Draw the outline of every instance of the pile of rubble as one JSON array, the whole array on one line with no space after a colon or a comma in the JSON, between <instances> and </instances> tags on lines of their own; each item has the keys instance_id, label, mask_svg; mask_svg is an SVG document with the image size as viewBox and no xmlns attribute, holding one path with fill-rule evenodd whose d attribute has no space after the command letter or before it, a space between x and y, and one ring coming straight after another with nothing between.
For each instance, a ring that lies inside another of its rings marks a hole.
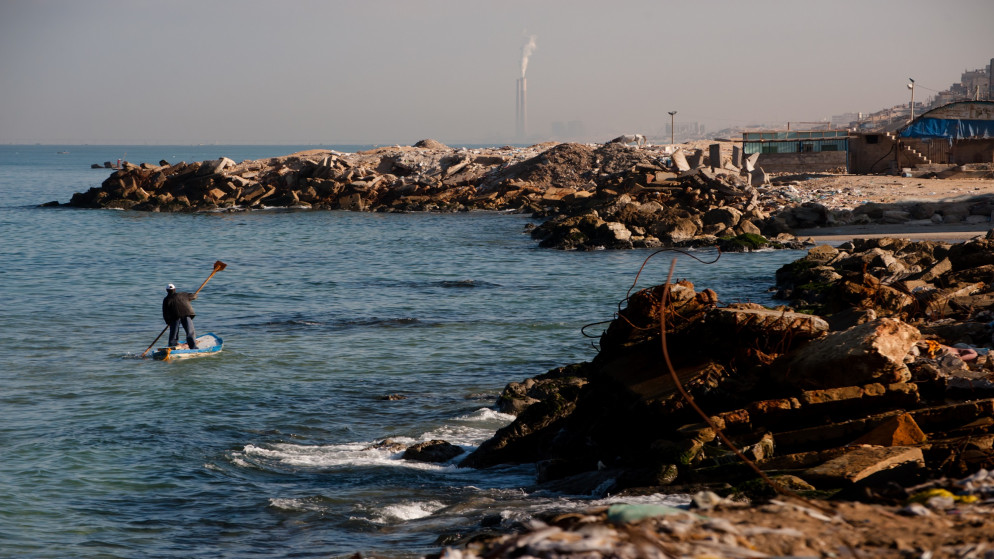
<instances>
[{"instance_id":1,"label":"pile of rubble","mask_svg":"<svg viewBox=\"0 0 994 559\"><path fill-rule=\"evenodd\" d=\"M528 212L545 221L530 232L544 247L579 250L668 246L721 246L726 251L800 246L792 231L827 226L874 224L986 224L994 212L994 198L981 194L973 198L868 204L861 185L869 182L874 193L884 187L876 181L901 181L901 177L864 177L859 181L840 175L784 175L772 177L756 165L758 154L744 158L730 142L711 143L706 150L695 146L628 146L619 139L605 144L546 143L523 148L453 149L431 139L410 146L384 147L358 153L312 150L281 157L237 163L227 158L190 163L131 164L124 161L99 187L73 195L68 206L178 212L201 211L240 211L268 208L327 209L386 212L492 210Z\"/></svg>"},{"instance_id":2,"label":"pile of rubble","mask_svg":"<svg viewBox=\"0 0 994 559\"><path fill-rule=\"evenodd\" d=\"M195 163L124 164L98 187L74 195L68 205L77 207L131 209L141 211L227 211L268 208L337 209L360 211L452 211L474 209L537 211L559 203L565 198L588 196L605 174L620 174L651 160L650 152L609 144L598 149L583 144L541 144L526 148L453 149L429 139L410 147L385 147L357 153L342 153L329 150L313 150L275 158L237 163L226 158Z\"/></svg>"},{"instance_id":3,"label":"pile of rubble","mask_svg":"<svg viewBox=\"0 0 994 559\"><path fill-rule=\"evenodd\" d=\"M748 304L717 305L717 294L684 282L637 291L601 337L599 354L590 362L566 367L506 388L500 402L503 410L517 414L516 420L462 461L463 466L484 467L507 463L537 463L538 481L548 488L576 493L642 491L686 492L703 485L725 493L749 493L758 472L734 454L730 444L768 476L792 490L863 497L884 495L892 482L904 487L937 477L969 474L994 463L994 356L990 355L994 296L994 232L987 237L955 245L886 239L855 242L837 249L821 245L777 273L782 295L806 312Z\"/></svg>"},{"instance_id":4,"label":"pile of rubble","mask_svg":"<svg viewBox=\"0 0 994 559\"><path fill-rule=\"evenodd\" d=\"M768 246L798 246L785 221L768 213L773 206L760 189L769 178L748 159L742 171L724 158L715 166L699 149L688 154L679 149L638 148L619 143L599 145L548 143L525 148L453 149L428 139L410 147L387 147L351 154L316 149L281 157L237 163L227 158L191 163L123 164L98 187L73 195L69 207L129 209L139 211L239 211L264 208L331 209L379 212L493 210L528 212L546 220L531 233L545 248L578 249L715 245L739 235L739 241L724 247L730 250Z\"/></svg>"},{"instance_id":5,"label":"pile of rubble","mask_svg":"<svg viewBox=\"0 0 994 559\"><path fill-rule=\"evenodd\" d=\"M477 535L459 547L447 547L433 558L456 559L532 557L541 558L632 558L715 557L753 559L759 557L965 557L988 558L994 555L990 534L994 528L994 501L968 489L955 495L944 489L923 490L909 498L910 505L871 505L858 502L813 502L788 498L773 499L760 504L722 499L710 492L696 494L689 506L620 503L574 512L544 514L514 527L509 533Z\"/></svg>"},{"instance_id":6,"label":"pile of rubble","mask_svg":"<svg viewBox=\"0 0 994 559\"><path fill-rule=\"evenodd\" d=\"M140 211L228 211L269 208L336 209L363 211L458 210L466 203L486 207L488 201L476 199L476 185L492 170L536 155L537 150L494 149L456 150L426 139L412 147L381 148L353 154L342 153L331 150L313 150L275 158L237 163L227 158L194 163L124 164L98 187L74 195L68 205L77 207L130 209Z\"/></svg>"},{"instance_id":7,"label":"pile of rubble","mask_svg":"<svg viewBox=\"0 0 994 559\"><path fill-rule=\"evenodd\" d=\"M571 198L539 215L548 219L531 232L541 246L565 249L626 248L672 246L721 246L723 250L739 251L760 248L796 248L803 245L792 235L786 222L766 210L776 205L765 195L764 187L770 179L761 169L754 166L755 156L745 160L743 169L738 167L725 157L717 156L713 162L699 149L688 155L678 148L674 151L657 152L657 157L638 164L626 172L604 173L595 184L590 196Z\"/></svg>"},{"instance_id":8,"label":"pile of rubble","mask_svg":"<svg viewBox=\"0 0 994 559\"><path fill-rule=\"evenodd\" d=\"M601 337L599 354L590 362L566 366L506 387L497 406L517 419L460 462L461 466L482 468L503 464L536 463L538 488L578 495L612 495L620 502L652 493L695 494L690 508L628 505L548 516L495 533L470 534L459 547L443 550L441 557L661 557L710 555L740 557L854 554L854 549L894 557L940 551L958 556L990 557L993 549L984 547L994 523L994 355L990 354L994 324L994 230L986 236L957 244L890 239L858 240L838 247L820 246L777 272L778 296L790 300L793 307L766 308L752 303L718 306L718 294L683 281L636 291Z\"/></svg>"},{"instance_id":9,"label":"pile of rubble","mask_svg":"<svg viewBox=\"0 0 994 559\"><path fill-rule=\"evenodd\" d=\"M991 182L982 180L946 181L937 176L932 179L885 176L805 175L784 175L772 178L771 186L764 190L765 198L769 203L766 210L782 219L791 230L842 226L875 224L920 227L963 225L975 226L982 230L988 226L994 213L994 198L991 194Z\"/></svg>"}]
</instances>

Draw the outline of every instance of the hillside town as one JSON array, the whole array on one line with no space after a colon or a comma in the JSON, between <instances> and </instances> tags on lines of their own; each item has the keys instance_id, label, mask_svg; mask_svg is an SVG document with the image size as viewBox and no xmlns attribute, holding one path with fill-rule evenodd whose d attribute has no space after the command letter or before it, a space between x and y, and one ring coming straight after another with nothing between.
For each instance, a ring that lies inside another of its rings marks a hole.
<instances>
[{"instance_id":1,"label":"hillside town","mask_svg":"<svg viewBox=\"0 0 994 559\"><path fill-rule=\"evenodd\" d=\"M893 132L907 124L917 115L953 102L994 100L994 87L992 83L992 61L986 67L962 71L959 82L953 83L941 91L922 86L910 78L907 84L910 97L908 102L870 112L848 112L832 116L823 120L798 123L776 123L756 124L710 131L700 122L678 123L671 128L669 123L661 133L649 139L654 143L667 143L672 135L682 142L721 138L736 138L747 132L778 130L847 130L857 132Z\"/></svg>"}]
</instances>

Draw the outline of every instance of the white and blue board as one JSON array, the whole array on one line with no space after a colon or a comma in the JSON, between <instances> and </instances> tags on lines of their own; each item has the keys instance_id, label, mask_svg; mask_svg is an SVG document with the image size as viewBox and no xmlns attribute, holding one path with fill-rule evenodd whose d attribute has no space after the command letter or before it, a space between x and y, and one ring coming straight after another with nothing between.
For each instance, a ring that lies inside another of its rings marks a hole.
<instances>
[{"instance_id":1,"label":"white and blue board","mask_svg":"<svg viewBox=\"0 0 994 559\"><path fill-rule=\"evenodd\" d=\"M197 349L189 349L186 343L181 344L173 348L160 348L152 353L152 358L158 360L165 360L189 358L215 354L219 353L222 349L223 343L222 339L214 333L209 333L196 338Z\"/></svg>"}]
</instances>

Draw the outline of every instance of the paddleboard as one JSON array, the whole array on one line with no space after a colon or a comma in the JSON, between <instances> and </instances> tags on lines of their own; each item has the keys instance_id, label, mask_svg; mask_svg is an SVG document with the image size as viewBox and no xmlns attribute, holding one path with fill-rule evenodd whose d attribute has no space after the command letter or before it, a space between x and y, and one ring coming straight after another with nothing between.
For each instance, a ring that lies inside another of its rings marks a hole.
<instances>
[{"instance_id":1,"label":"paddleboard","mask_svg":"<svg viewBox=\"0 0 994 559\"><path fill-rule=\"evenodd\" d=\"M223 342L221 338L213 333L209 333L196 338L196 343L198 347L191 350L185 342L173 348L160 348L154 351L151 355L153 359L160 360L182 359L202 356L216 354L222 350Z\"/></svg>"}]
</instances>

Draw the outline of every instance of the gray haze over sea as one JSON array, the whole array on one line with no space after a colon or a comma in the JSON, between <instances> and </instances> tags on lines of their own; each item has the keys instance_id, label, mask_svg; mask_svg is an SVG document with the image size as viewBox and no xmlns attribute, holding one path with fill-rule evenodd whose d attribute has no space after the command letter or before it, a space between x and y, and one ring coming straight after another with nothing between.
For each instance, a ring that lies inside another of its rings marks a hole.
<instances>
[{"instance_id":1,"label":"gray haze over sea","mask_svg":"<svg viewBox=\"0 0 994 559\"><path fill-rule=\"evenodd\" d=\"M523 231L529 216L491 213L394 214L329 211L265 211L207 214L166 214L37 207L98 185L111 173L89 165L119 158L135 162L259 159L317 147L353 151L365 146L18 146L0 146L0 446L0 557L333 557L360 552L385 556L416 556L439 550L438 535L469 531L483 520L503 526L545 507L585 505L604 496L562 496L533 491L531 465L476 472L454 466L405 462L397 452L367 448L387 438L406 444L441 438L470 451L512 419L491 408L502 387L559 366L593 359L597 340L581 334L582 325L611 319L649 251L560 252L542 249ZM136 358L163 328L159 307L166 283L192 292L208 277L216 259L228 264L204 288L195 304L197 331L221 335L226 345L219 356L172 363ZM722 302L751 301L767 303L775 269L802 254L787 251L724 255L711 266L680 256L675 275L716 290ZM664 282L672 255L652 259L638 282L643 287ZM597 336L605 326L593 326L586 333ZM386 401L394 393L407 399Z\"/></svg>"}]
</instances>

